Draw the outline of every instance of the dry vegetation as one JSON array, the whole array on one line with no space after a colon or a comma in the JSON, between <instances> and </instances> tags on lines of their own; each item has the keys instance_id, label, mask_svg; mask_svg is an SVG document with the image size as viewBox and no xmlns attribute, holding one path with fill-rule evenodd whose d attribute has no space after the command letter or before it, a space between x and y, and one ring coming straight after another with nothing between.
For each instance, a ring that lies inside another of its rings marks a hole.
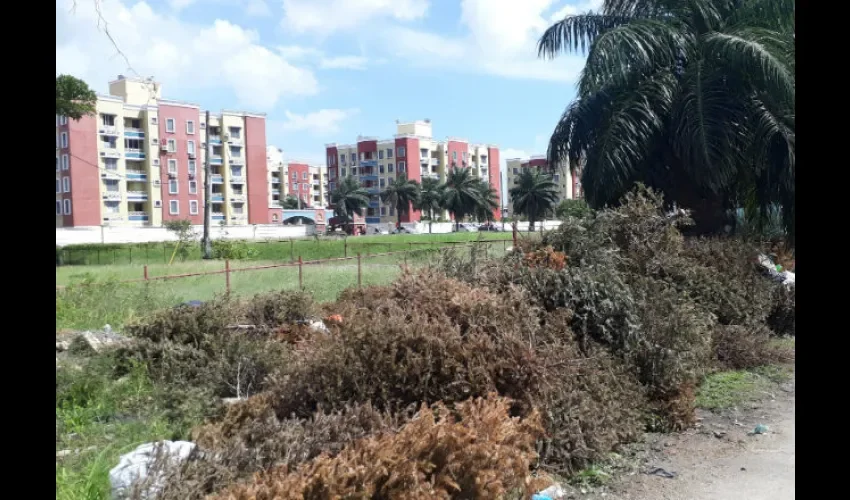
<instances>
[{"instance_id":1,"label":"dry vegetation","mask_svg":"<svg viewBox=\"0 0 850 500\"><path fill-rule=\"evenodd\" d=\"M164 310L126 329L140 341L116 354L118 359L145 363L154 382L169 388L174 413L189 401L217 401L223 397L249 397L225 409L217 402L194 407L208 422L192 432L201 451L172 474L162 498L185 500L212 495L224 499L316 498L518 498L540 484L547 472L569 475L636 437L646 428L679 429L693 424L696 387L705 375L719 369L751 368L784 359L782 349L767 340L776 335L794 335L794 293L760 275L752 262L759 249L736 239L684 239L678 229L689 221L680 216L667 216L653 193L630 194L623 207L572 220L504 259L485 261L448 254L435 269L404 273L394 284L345 292L338 301L318 307L305 294L281 292L243 300L223 298L200 307ZM311 317L326 317L330 332L314 332L298 324ZM242 323L258 325L255 330L236 332L227 326Z\"/></svg>"}]
</instances>

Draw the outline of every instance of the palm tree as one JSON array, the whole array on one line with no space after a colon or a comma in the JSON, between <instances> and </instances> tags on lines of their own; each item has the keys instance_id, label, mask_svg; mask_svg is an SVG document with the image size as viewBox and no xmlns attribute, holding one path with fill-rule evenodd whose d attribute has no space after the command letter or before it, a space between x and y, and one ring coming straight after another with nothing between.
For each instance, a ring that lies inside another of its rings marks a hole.
<instances>
[{"instance_id":1,"label":"palm tree","mask_svg":"<svg viewBox=\"0 0 850 500\"><path fill-rule=\"evenodd\" d=\"M431 177L426 177L421 180L419 200L414 206L417 210L428 212L429 221L429 235L431 232L431 228L435 212L440 212L443 208L443 203L445 192L445 185L441 184L439 180Z\"/></svg>"},{"instance_id":2,"label":"palm tree","mask_svg":"<svg viewBox=\"0 0 850 500\"><path fill-rule=\"evenodd\" d=\"M331 202L333 206L335 216L342 218L345 222L351 222L353 214L362 215L363 209L367 207L369 202L369 194L360 184L357 180L351 177L345 177L340 182L336 189L331 193Z\"/></svg>"},{"instance_id":3,"label":"palm tree","mask_svg":"<svg viewBox=\"0 0 850 500\"><path fill-rule=\"evenodd\" d=\"M493 211L499 208L499 198L497 192L487 181L479 180L478 183L478 188L479 200L475 210L476 216L479 221L485 221L489 224L492 219Z\"/></svg>"},{"instance_id":4,"label":"palm tree","mask_svg":"<svg viewBox=\"0 0 850 500\"><path fill-rule=\"evenodd\" d=\"M538 41L539 56L551 58L562 51L587 52L587 61L579 81L577 98L565 111L549 140L548 159L551 165L568 159L573 170L583 161L582 184L587 200L593 209L615 202L638 181L662 191L668 201L692 209L700 233L722 228L724 210L744 206L767 216L774 203L781 205L784 224L793 242L795 222L795 0L604 0L601 11L566 17L549 28Z\"/></svg>"},{"instance_id":5,"label":"palm tree","mask_svg":"<svg viewBox=\"0 0 850 500\"><path fill-rule=\"evenodd\" d=\"M444 190L445 194L444 199L444 207L451 212L455 219L456 225L456 231L459 230L459 224L462 219L468 215L474 213L480 198L478 180L471 175L471 171L467 168L458 168L453 164L447 175Z\"/></svg>"},{"instance_id":6,"label":"palm tree","mask_svg":"<svg viewBox=\"0 0 850 500\"><path fill-rule=\"evenodd\" d=\"M300 204L298 198L292 195L287 195L282 202L281 205L283 209L298 209Z\"/></svg>"},{"instance_id":7,"label":"palm tree","mask_svg":"<svg viewBox=\"0 0 850 500\"><path fill-rule=\"evenodd\" d=\"M400 227L402 215L408 213L412 204L418 203L419 198L420 188L419 183L415 180L409 180L404 172L392 183L388 185L380 195L381 200L386 204L390 204L395 206L397 213L397 223L396 228Z\"/></svg>"},{"instance_id":8,"label":"palm tree","mask_svg":"<svg viewBox=\"0 0 850 500\"><path fill-rule=\"evenodd\" d=\"M554 208L558 198L557 184L553 182L551 176L543 173L536 169L524 169L517 178L517 186L510 188L510 195L513 202L513 213L526 215L529 220L529 231L534 232L535 222Z\"/></svg>"}]
</instances>

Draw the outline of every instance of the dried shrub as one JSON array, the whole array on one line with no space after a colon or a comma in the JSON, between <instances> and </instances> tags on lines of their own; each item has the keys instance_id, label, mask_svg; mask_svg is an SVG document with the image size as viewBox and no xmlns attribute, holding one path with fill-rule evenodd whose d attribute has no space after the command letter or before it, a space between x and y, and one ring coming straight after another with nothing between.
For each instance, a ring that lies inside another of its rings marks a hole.
<instances>
[{"instance_id":1,"label":"dried shrub","mask_svg":"<svg viewBox=\"0 0 850 500\"><path fill-rule=\"evenodd\" d=\"M783 286L779 286L774 297L774 303L773 308L767 318L767 324L774 333L781 336L795 336L796 309L795 302L795 286L787 287Z\"/></svg>"},{"instance_id":2,"label":"dried shrub","mask_svg":"<svg viewBox=\"0 0 850 500\"><path fill-rule=\"evenodd\" d=\"M248 300L244 305L246 323L260 327L267 327L272 328L307 320L314 315L315 308L312 296L304 292L278 291L267 293L259 294Z\"/></svg>"},{"instance_id":3,"label":"dried shrub","mask_svg":"<svg viewBox=\"0 0 850 500\"><path fill-rule=\"evenodd\" d=\"M696 422L696 384L692 382L687 382L676 388L657 393L650 403L650 407L657 419L652 430L666 432L683 430L692 427Z\"/></svg>"},{"instance_id":4,"label":"dried shrub","mask_svg":"<svg viewBox=\"0 0 850 500\"><path fill-rule=\"evenodd\" d=\"M417 499L503 498L509 493L522 493L527 497L538 486L529 476L529 469L535 458L534 442L542 433L538 414L534 412L524 419L509 417L509 401L502 398L491 397L458 404L454 413L441 403L429 408L424 405L416 417L397 432L363 439L346 448L335 457L322 455L292 473L287 473L285 468L258 475L251 483L232 487L215 498L234 500L263 498L324 500L330 498Z\"/></svg>"},{"instance_id":5,"label":"dried shrub","mask_svg":"<svg viewBox=\"0 0 850 500\"><path fill-rule=\"evenodd\" d=\"M713 345L714 355L723 368L736 370L741 369L747 369L783 361L783 353L770 343L771 331L764 325L747 326L731 325L721 325L716 328L713 337Z\"/></svg>"},{"instance_id":6,"label":"dried shrub","mask_svg":"<svg viewBox=\"0 0 850 500\"><path fill-rule=\"evenodd\" d=\"M562 252L555 251L550 245L532 252L526 253L524 256L524 261L527 266L532 268L541 267L549 268L558 271L566 267L567 261L566 255Z\"/></svg>"}]
</instances>

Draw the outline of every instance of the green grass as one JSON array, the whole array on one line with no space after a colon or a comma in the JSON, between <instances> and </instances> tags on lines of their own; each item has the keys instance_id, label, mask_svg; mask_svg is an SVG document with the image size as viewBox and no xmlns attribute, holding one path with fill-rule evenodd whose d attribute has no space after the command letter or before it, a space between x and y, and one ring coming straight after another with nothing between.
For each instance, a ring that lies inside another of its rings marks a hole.
<instances>
[{"instance_id":1,"label":"green grass","mask_svg":"<svg viewBox=\"0 0 850 500\"><path fill-rule=\"evenodd\" d=\"M186 413L177 420L172 419L160 404L156 387L151 383L144 365L134 364L128 375L117 379L112 375L113 361L109 356L98 356L83 363L82 368L62 367L57 371L56 410L56 451L72 450L71 454L56 458L56 500L97 500L110 498L109 470L117 464L119 456L144 443L164 439L185 439L191 427L201 422L201 417Z\"/></svg>"},{"instance_id":2,"label":"green grass","mask_svg":"<svg viewBox=\"0 0 850 500\"><path fill-rule=\"evenodd\" d=\"M790 366L778 365L771 365L748 370L723 371L707 376L698 390L696 400L697 407L712 410L721 410L735 407L762 399L773 392L778 384L789 380L793 375L793 370Z\"/></svg>"},{"instance_id":3,"label":"green grass","mask_svg":"<svg viewBox=\"0 0 850 500\"><path fill-rule=\"evenodd\" d=\"M297 259L299 255L305 260L314 260L355 255L359 252L364 255L394 251L408 250L417 248L445 246L447 242L465 242L477 240L511 239L511 232L498 233L471 233L378 235L350 237L346 238L336 237L307 238L282 241L253 241L248 244L256 251L253 260L266 261L288 261L292 258ZM65 247L59 252L64 265L136 265L168 263L172 256L176 243L172 242L158 242L139 244L101 244L72 245ZM186 259L193 261L201 260L201 256L199 244L193 244Z\"/></svg>"}]
</instances>

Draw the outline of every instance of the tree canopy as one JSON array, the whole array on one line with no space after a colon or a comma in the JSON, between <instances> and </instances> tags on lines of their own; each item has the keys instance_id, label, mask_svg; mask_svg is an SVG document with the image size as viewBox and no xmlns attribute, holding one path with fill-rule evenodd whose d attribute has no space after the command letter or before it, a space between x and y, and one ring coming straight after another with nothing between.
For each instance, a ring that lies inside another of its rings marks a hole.
<instances>
[{"instance_id":1,"label":"tree canopy","mask_svg":"<svg viewBox=\"0 0 850 500\"><path fill-rule=\"evenodd\" d=\"M97 97L95 92L89 88L85 82L79 79L69 75L60 75L56 77L56 114L78 120L84 116L94 114L96 105Z\"/></svg>"}]
</instances>

